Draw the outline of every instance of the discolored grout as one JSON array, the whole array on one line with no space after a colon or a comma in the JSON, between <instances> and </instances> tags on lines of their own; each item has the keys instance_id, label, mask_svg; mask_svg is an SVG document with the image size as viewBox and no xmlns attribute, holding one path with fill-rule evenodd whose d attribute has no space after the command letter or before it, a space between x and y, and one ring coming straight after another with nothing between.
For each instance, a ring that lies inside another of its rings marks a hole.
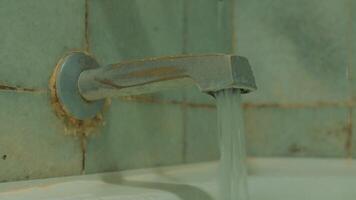
<instances>
[{"instance_id":1,"label":"discolored grout","mask_svg":"<svg viewBox=\"0 0 356 200\"><path fill-rule=\"evenodd\" d=\"M89 3L88 1L90 0L85 0L85 8L84 23L84 27L85 31L84 29L85 46L84 47L85 51L89 53L90 52L90 48L89 31Z\"/></svg>"},{"instance_id":2,"label":"discolored grout","mask_svg":"<svg viewBox=\"0 0 356 200\"><path fill-rule=\"evenodd\" d=\"M88 136L90 131L83 129L81 134L79 134L80 144L81 152L82 156L81 161L81 174L85 174L86 167L87 145L87 136ZM84 38L85 42L84 47L85 52L90 53L90 48L89 29L89 0L84 0L84 5L85 9L84 16Z\"/></svg>"},{"instance_id":3,"label":"discolored grout","mask_svg":"<svg viewBox=\"0 0 356 200\"><path fill-rule=\"evenodd\" d=\"M0 84L0 91L8 91L21 92L38 93L45 93L48 91L45 89L30 88L18 86L13 86L5 84Z\"/></svg>"},{"instance_id":4,"label":"discolored grout","mask_svg":"<svg viewBox=\"0 0 356 200\"><path fill-rule=\"evenodd\" d=\"M293 109L316 108L338 107L345 108L356 106L356 102L328 102L323 102L300 103L243 103L242 105L244 109L268 108ZM196 108L200 108L213 109L217 108L215 104L207 103L196 103L187 101L171 100L165 100L147 96L141 95L139 96L130 96L118 97L117 99L128 101L147 103L158 104L164 104L183 105L187 107Z\"/></svg>"},{"instance_id":5,"label":"discolored grout","mask_svg":"<svg viewBox=\"0 0 356 200\"><path fill-rule=\"evenodd\" d=\"M272 108L291 109L295 109L314 108L333 107L342 107L340 108L347 107L351 107L356 106L356 102L330 102L324 101L326 102L320 101L319 102L301 103L243 103L243 107L246 109L261 108Z\"/></svg>"},{"instance_id":6,"label":"discolored grout","mask_svg":"<svg viewBox=\"0 0 356 200\"><path fill-rule=\"evenodd\" d=\"M81 174L85 174L86 167L86 163L87 149L87 139L86 134L81 134L79 138L80 140L80 146L82 155L81 162Z\"/></svg>"},{"instance_id":7,"label":"discolored grout","mask_svg":"<svg viewBox=\"0 0 356 200\"><path fill-rule=\"evenodd\" d=\"M347 135L345 146L346 153L348 158L352 159L353 155L352 156L353 138L353 108L355 105L355 99L353 99L353 94L352 89L353 85L352 76L352 66L354 63L352 62L353 58L353 50L354 52L353 45L353 8L353 2L354 1L350 0L348 2L348 24L347 39L348 43L347 48L348 46L347 65L347 73L346 75L348 83L348 88L350 105L348 107L347 126L345 127Z\"/></svg>"},{"instance_id":8,"label":"discolored grout","mask_svg":"<svg viewBox=\"0 0 356 200\"><path fill-rule=\"evenodd\" d=\"M348 111L347 122L345 129L346 134L346 139L345 146L346 154L348 158L352 158L352 149L353 143L352 145L353 133L352 115L352 109L351 107Z\"/></svg>"}]
</instances>

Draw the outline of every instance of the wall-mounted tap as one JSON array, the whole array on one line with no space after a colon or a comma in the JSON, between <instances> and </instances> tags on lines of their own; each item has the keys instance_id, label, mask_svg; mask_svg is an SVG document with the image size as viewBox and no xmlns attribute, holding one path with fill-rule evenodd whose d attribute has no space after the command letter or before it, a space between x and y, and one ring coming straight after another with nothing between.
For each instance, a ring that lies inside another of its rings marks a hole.
<instances>
[{"instance_id":1,"label":"wall-mounted tap","mask_svg":"<svg viewBox=\"0 0 356 200\"><path fill-rule=\"evenodd\" d=\"M208 55L202 55L190 56L192 55L151 58L133 61L127 61L102 67L101 68L94 58L87 54L82 52L72 52L63 58L57 66L55 76L56 81L55 86L56 94L63 108L68 114L77 119L83 120L92 118L101 110L104 104L104 99L108 97L135 95L154 92L170 88L179 87L188 84L195 84L202 92L211 93L224 89L233 88L238 88L244 93L255 90L256 86L251 68L246 58L238 56L222 54Z\"/></svg>"}]
</instances>

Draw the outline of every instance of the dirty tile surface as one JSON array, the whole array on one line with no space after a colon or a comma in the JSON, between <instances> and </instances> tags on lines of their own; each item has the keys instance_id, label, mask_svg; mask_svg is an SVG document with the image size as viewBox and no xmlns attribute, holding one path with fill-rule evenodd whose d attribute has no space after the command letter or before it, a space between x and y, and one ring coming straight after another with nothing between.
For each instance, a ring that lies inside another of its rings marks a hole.
<instances>
[{"instance_id":1,"label":"dirty tile surface","mask_svg":"<svg viewBox=\"0 0 356 200\"><path fill-rule=\"evenodd\" d=\"M149 57L180 54L182 49L182 4L180 0L167 1L163 0L155 0L151 1L141 0L124 0L120 1L110 0L106 1L94 0L89 0L89 18L90 50L103 65L110 64L125 60L138 59Z\"/></svg>"},{"instance_id":2,"label":"dirty tile surface","mask_svg":"<svg viewBox=\"0 0 356 200\"><path fill-rule=\"evenodd\" d=\"M49 103L49 97L45 94L20 93L8 92L0 92L0 103L1 107L0 118L1 122L0 139L0 182L27 179L42 178L59 176L76 175L80 174L82 169L82 154L79 140L65 134L65 129L61 121L55 115Z\"/></svg>"},{"instance_id":3,"label":"dirty tile surface","mask_svg":"<svg viewBox=\"0 0 356 200\"><path fill-rule=\"evenodd\" d=\"M107 1L89 0L89 20L90 50L103 65L125 60L168 55L213 53L219 52L229 44L222 47L219 27L228 26L220 21L224 8L222 4L220 10L216 1L183 1L177 0L171 1L159 0L147 1L143 0L129 1ZM201 104L209 104L213 103L212 97L201 93L193 86L184 88L147 95L139 102L143 105L134 103L128 104L113 100L113 107L117 107L116 111L120 111L119 107L127 107L134 106L138 110L132 112L136 112L133 117L147 116L148 118L141 122L135 119L140 128L131 123L126 125L113 123L109 129L102 131L109 136L98 136L98 141L92 139L88 144L87 164L88 172L92 172L100 170L121 169L134 167L176 163L183 160L183 141L184 124L188 124L194 129L200 127L194 125L194 120L184 118L181 113L187 108L178 105L185 102ZM109 150L121 153L116 155L103 154L109 149L102 149L107 137L123 143L133 141L131 149L148 149L146 154L139 151L125 154L125 149L117 147ZM173 120L171 129L156 127L154 131L155 137L145 142L138 140L135 135L147 135L151 126L157 126L166 120L167 115ZM166 146L163 140L168 135L176 139L171 145L170 151L164 150L156 156L160 158L149 158L155 150L152 145L156 141L161 141L162 145ZM156 111L157 115L150 116L144 115L145 109L153 109L151 102L165 104L154 108L168 114L162 115ZM110 159L109 164L101 164L97 166L93 159L101 155L105 159ZM111 109L109 118L116 118L121 115L115 112ZM125 130L136 134L123 134ZM140 154L133 157L128 156L131 154ZM167 161L162 161L163 157L167 158ZM167 134L171 131L176 135ZM203 19L209 23L202 23ZM198 9L203 5L204 9Z\"/></svg>"},{"instance_id":4,"label":"dirty tile surface","mask_svg":"<svg viewBox=\"0 0 356 200\"><path fill-rule=\"evenodd\" d=\"M50 104L47 88L49 78L58 60L66 52L72 49L80 49L84 44L84 14L85 8L84 0L65 0L61 1L51 0L35 0L31 1L21 0L16 1L6 0L0 0L0 96L0 128L0 182L8 181L80 174L82 169L82 153L79 140L65 134L65 128L62 123L55 115Z\"/></svg>"},{"instance_id":5,"label":"dirty tile surface","mask_svg":"<svg viewBox=\"0 0 356 200\"><path fill-rule=\"evenodd\" d=\"M236 32L237 36L237 53L248 57L255 73L258 88L256 92L245 96L244 100L248 105L246 112L246 126L249 145L248 149L249 154L255 156L308 156L331 157L346 157L349 150L345 149L348 134L351 134L347 124L349 109L347 105L352 95L356 88L352 82L354 63L351 50L355 39L352 26L351 13L354 8L353 1L346 0L338 1L328 0L294 1L290 0L284 1L275 0L257 1L237 0Z\"/></svg>"},{"instance_id":6,"label":"dirty tile surface","mask_svg":"<svg viewBox=\"0 0 356 200\"><path fill-rule=\"evenodd\" d=\"M89 173L104 171L111 171L127 169L177 164L182 162L183 153L183 118L181 105L148 104L126 101L122 101L115 100L112 104L106 116L105 125L98 135L95 135L89 138L87 149L86 172Z\"/></svg>"},{"instance_id":7,"label":"dirty tile surface","mask_svg":"<svg viewBox=\"0 0 356 200\"><path fill-rule=\"evenodd\" d=\"M315 108L293 109L259 108L255 109L249 109L245 111L246 130L248 150L248 154L252 156L295 156L318 157L347 157L347 145L349 131L348 128L348 108Z\"/></svg>"},{"instance_id":8,"label":"dirty tile surface","mask_svg":"<svg viewBox=\"0 0 356 200\"><path fill-rule=\"evenodd\" d=\"M349 11L351 16L349 20L350 28L350 41L349 46L350 44L349 61L350 62L349 67L348 75L350 82L350 86L351 98L353 101L355 106L356 104L356 55L356 36L355 38L356 32L356 26L354 22L355 22L356 18L356 2L351 0L350 0L350 4Z\"/></svg>"},{"instance_id":9,"label":"dirty tile surface","mask_svg":"<svg viewBox=\"0 0 356 200\"><path fill-rule=\"evenodd\" d=\"M213 108L214 99L192 87L146 95L139 99L123 100L113 99L111 107L105 117L106 124L87 140L85 159L78 139L65 135L63 123L54 115L50 105L47 88L48 80L57 61L66 52L76 49L83 49L86 45L86 33L90 52L104 65L125 60L168 55L186 54L233 53L248 57L253 68L259 91L244 96L245 106L245 122L249 156L347 157L356 154L355 136L356 110L349 105L355 105L356 85L355 36L355 2L351 0L302 0L297 2L292 0L218 0L149 0L87 0L50 0L16 1L0 0L0 90L1 120L0 149L0 182L5 181L79 174L84 166L87 173L212 160L219 158L216 136L216 114ZM25 87L33 92L21 92Z\"/></svg>"},{"instance_id":10,"label":"dirty tile surface","mask_svg":"<svg viewBox=\"0 0 356 200\"><path fill-rule=\"evenodd\" d=\"M356 158L356 125L355 127L356 121L356 108L353 108L351 112L351 118L350 122L349 127L351 131L350 134L351 132L350 138L351 136L351 140L352 142L350 144L351 148L350 155L354 158Z\"/></svg>"},{"instance_id":11,"label":"dirty tile surface","mask_svg":"<svg viewBox=\"0 0 356 200\"><path fill-rule=\"evenodd\" d=\"M303 0L299 1L289 0L269 0L263 1L237 0L237 8L237 53L248 57L254 70L259 89L255 94L250 96L247 101L259 103L303 103L323 101L336 102L341 101L345 102L348 98L347 82L348 48L350 42L349 29L350 24L349 19L348 4L349 0Z\"/></svg>"}]
</instances>

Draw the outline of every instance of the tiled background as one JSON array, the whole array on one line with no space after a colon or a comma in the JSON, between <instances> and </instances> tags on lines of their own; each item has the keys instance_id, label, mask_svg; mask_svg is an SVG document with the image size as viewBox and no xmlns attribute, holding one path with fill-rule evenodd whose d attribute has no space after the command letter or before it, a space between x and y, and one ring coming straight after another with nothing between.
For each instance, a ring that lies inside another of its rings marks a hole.
<instances>
[{"instance_id":1,"label":"tiled background","mask_svg":"<svg viewBox=\"0 0 356 200\"><path fill-rule=\"evenodd\" d=\"M53 112L49 101L48 80L59 58L66 52L73 50L86 50L93 54L102 65L123 60L155 56L200 53L235 53L248 57L255 73L259 91L244 96L244 110L249 156L284 156L333 157L348 158L356 155L356 137L351 137L356 130L356 80L356 39L355 11L356 2L351 0L135 0L0 0L0 181L7 181L79 174L83 172L88 173L213 160L219 159L216 132L216 113L214 101L210 96L202 94L193 87L132 98L112 99L111 107L105 115L105 125L84 141L65 134L65 127Z\"/></svg>"}]
</instances>

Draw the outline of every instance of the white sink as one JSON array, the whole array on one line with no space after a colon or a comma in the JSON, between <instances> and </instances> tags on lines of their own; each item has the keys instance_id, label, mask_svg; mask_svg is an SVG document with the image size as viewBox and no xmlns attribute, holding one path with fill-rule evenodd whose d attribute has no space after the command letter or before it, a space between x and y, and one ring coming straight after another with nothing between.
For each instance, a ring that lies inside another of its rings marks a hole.
<instances>
[{"instance_id":1,"label":"white sink","mask_svg":"<svg viewBox=\"0 0 356 200\"><path fill-rule=\"evenodd\" d=\"M217 162L147 169L79 176L4 183L0 184L0 200L27 200L32 199L45 200L210 200L217 199L217 186L216 182ZM257 159L249 159L249 189L251 200L356 200L356 161L352 160L330 159L320 159L262 158Z\"/></svg>"}]
</instances>

